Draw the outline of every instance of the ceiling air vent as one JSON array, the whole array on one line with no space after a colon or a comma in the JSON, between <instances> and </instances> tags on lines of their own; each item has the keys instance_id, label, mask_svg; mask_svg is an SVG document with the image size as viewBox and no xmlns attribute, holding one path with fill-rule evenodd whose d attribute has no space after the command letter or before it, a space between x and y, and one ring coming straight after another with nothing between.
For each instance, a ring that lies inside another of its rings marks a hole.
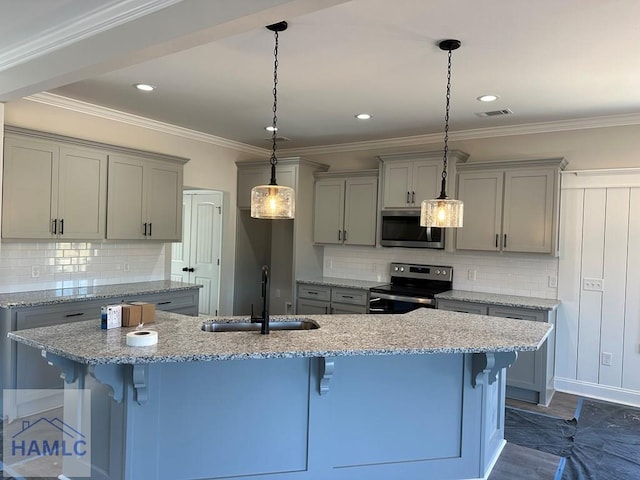
<instances>
[{"instance_id":1,"label":"ceiling air vent","mask_svg":"<svg viewBox=\"0 0 640 480\"><path fill-rule=\"evenodd\" d=\"M275 140L277 141L275 142L286 142L292 140L289 138L281 136L277 136ZM269 138L264 138L265 141L271 142L273 141L272 137L267 137Z\"/></svg>"},{"instance_id":2,"label":"ceiling air vent","mask_svg":"<svg viewBox=\"0 0 640 480\"><path fill-rule=\"evenodd\" d=\"M513 112L508 108L504 109L498 110L484 112L480 112L474 113L479 117L491 117L507 115L513 114Z\"/></svg>"}]
</instances>

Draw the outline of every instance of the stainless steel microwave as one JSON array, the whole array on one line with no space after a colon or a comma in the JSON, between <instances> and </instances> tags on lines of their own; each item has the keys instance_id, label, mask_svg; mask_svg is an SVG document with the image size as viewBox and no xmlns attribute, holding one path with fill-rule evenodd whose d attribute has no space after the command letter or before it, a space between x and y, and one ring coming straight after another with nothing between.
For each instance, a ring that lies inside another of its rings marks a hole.
<instances>
[{"instance_id":1,"label":"stainless steel microwave","mask_svg":"<svg viewBox=\"0 0 640 480\"><path fill-rule=\"evenodd\" d=\"M382 210L381 215L381 230L380 245L387 247L400 247L444 249L445 234L444 229L435 227L420 227L420 210Z\"/></svg>"}]
</instances>

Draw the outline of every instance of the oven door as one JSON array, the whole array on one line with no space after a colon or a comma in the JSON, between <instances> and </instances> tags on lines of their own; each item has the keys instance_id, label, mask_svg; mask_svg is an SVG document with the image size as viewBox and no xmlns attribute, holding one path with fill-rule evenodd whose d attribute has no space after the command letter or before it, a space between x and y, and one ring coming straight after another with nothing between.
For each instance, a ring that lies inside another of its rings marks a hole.
<instances>
[{"instance_id":1,"label":"oven door","mask_svg":"<svg viewBox=\"0 0 640 480\"><path fill-rule=\"evenodd\" d=\"M370 292L369 314L400 314L409 312L419 308L435 308L435 300L432 298L416 297L382 293Z\"/></svg>"}]
</instances>

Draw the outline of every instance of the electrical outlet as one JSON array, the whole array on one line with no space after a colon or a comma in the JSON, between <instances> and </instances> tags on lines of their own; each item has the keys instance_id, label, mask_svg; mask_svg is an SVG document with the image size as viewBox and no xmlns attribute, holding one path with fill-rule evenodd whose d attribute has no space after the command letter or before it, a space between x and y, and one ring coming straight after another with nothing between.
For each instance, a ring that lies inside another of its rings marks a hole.
<instances>
[{"instance_id":1,"label":"electrical outlet","mask_svg":"<svg viewBox=\"0 0 640 480\"><path fill-rule=\"evenodd\" d=\"M549 288L557 288L557 277L554 275L550 275L548 278L548 284Z\"/></svg>"},{"instance_id":2,"label":"electrical outlet","mask_svg":"<svg viewBox=\"0 0 640 480\"><path fill-rule=\"evenodd\" d=\"M612 353L606 352L602 352L601 357L601 364L604 366L611 366L612 364Z\"/></svg>"},{"instance_id":3,"label":"electrical outlet","mask_svg":"<svg viewBox=\"0 0 640 480\"><path fill-rule=\"evenodd\" d=\"M285 302L285 314L289 315L293 313L292 304L292 302Z\"/></svg>"},{"instance_id":4,"label":"electrical outlet","mask_svg":"<svg viewBox=\"0 0 640 480\"><path fill-rule=\"evenodd\" d=\"M126 261L123 265L123 268L124 272L129 272L130 270L130 264L127 262Z\"/></svg>"},{"instance_id":5,"label":"electrical outlet","mask_svg":"<svg viewBox=\"0 0 640 480\"><path fill-rule=\"evenodd\" d=\"M39 266L32 266L31 271L31 276L32 278L36 278L40 277L40 271Z\"/></svg>"},{"instance_id":6,"label":"electrical outlet","mask_svg":"<svg viewBox=\"0 0 640 480\"><path fill-rule=\"evenodd\" d=\"M281 290L279 289L275 289L275 296L276 298L280 298L281 294Z\"/></svg>"},{"instance_id":7,"label":"electrical outlet","mask_svg":"<svg viewBox=\"0 0 640 480\"><path fill-rule=\"evenodd\" d=\"M583 280L583 290L588 291L592 291L603 292L603 279L592 278L588 278L584 277Z\"/></svg>"},{"instance_id":8,"label":"electrical outlet","mask_svg":"<svg viewBox=\"0 0 640 480\"><path fill-rule=\"evenodd\" d=\"M469 269L471 270L468 270L468 280L471 281L476 281L477 274L477 270L473 269Z\"/></svg>"}]
</instances>

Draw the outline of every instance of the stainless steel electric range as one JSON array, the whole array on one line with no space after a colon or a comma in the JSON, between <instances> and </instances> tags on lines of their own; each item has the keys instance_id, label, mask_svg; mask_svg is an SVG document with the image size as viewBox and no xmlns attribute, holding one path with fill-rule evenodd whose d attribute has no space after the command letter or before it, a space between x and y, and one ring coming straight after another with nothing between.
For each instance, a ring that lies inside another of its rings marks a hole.
<instances>
[{"instance_id":1,"label":"stainless steel electric range","mask_svg":"<svg viewBox=\"0 0 640 480\"><path fill-rule=\"evenodd\" d=\"M390 268L391 279L389 284L374 287L370 288L370 296L369 313L380 314L404 313L420 308L435 308L435 294L447 291L452 289L453 268L449 266L426 265L397 263L391 263Z\"/></svg>"}]
</instances>

